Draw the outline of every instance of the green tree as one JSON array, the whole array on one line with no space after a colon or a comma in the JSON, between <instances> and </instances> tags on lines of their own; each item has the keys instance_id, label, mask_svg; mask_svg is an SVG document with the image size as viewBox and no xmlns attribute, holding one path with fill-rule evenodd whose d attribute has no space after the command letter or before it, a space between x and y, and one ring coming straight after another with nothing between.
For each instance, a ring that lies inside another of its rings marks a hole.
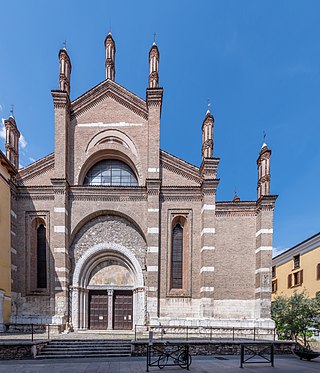
<instances>
[{"instance_id":1,"label":"green tree","mask_svg":"<svg viewBox=\"0 0 320 373\"><path fill-rule=\"evenodd\" d=\"M272 318L275 322L278 334L280 339L291 339L296 341L302 337L305 348L308 344L308 336L310 333L310 329L320 329L320 297L316 297L315 299L309 298L305 291L300 293L294 292L292 296L288 297L283 295L277 296L272 304L271 313L272 311Z\"/></svg>"}]
</instances>

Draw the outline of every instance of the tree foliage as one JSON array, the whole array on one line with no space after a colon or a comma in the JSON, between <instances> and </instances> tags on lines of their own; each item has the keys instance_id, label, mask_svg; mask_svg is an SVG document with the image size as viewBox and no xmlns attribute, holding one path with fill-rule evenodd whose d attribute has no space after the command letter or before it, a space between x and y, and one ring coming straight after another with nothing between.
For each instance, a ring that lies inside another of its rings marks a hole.
<instances>
[{"instance_id":1,"label":"tree foliage","mask_svg":"<svg viewBox=\"0 0 320 373\"><path fill-rule=\"evenodd\" d=\"M320 297L313 299L308 297L307 293L305 291L300 293L294 292L292 296L289 297L282 295L277 296L273 302L271 310L272 314L272 318L275 322L278 334L280 339L289 339L298 341L298 338L302 338L304 346L308 346L308 338L311 329L320 330Z\"/></svg>"}]
</instances>

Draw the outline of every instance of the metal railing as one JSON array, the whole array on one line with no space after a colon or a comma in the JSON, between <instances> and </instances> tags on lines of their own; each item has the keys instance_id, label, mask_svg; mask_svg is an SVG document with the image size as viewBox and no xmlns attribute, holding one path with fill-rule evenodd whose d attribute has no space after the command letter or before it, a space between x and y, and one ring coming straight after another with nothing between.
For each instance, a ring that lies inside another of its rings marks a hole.
<instances>
[{"instance_id":1,"label":"metal railing","mask_svg":"<svg viewBox=\"0 0 320 373\"><path fill-rule=\"evenodd\" d=\"M271 344L257 344L253 346L243 345L241 345L240 362L240 368L243 368L243 364L245 364L270 363L273 368L274 366L274 346L271 342Z\"/></svg>"},{"instance_id":2,"label":"metal railing","mask_svg":"<svg viewBox=\"0 0 320 373\"><path fill-rule=\"evenodd\" d=\"M215 340L230 340L234 341L239 340L276 340L276 329L253 327L254 328L244 327L213 327L173 326L166 326L162 325L158 326L144 325L135 325L134 330L134 340L136 341L146 339L149 331L152 331L155 340L171 340L175 339L188 341L191 340L206 340L210 341Z\"/></svg>"},{"instance_id":3,"label":"metal railing","mask_svg":"<svg viewBox=\"0 0 320 373\"><path fill-rule=\"evenodd\" d=\"M4 323L4 331L0 333L0 341L6 339L14 340L15 339L21 339L20 336L25 336L31 341L48 339L49 341L51 332L50 328L50 324L36 324Z\"/></svg>"}]
</instances>

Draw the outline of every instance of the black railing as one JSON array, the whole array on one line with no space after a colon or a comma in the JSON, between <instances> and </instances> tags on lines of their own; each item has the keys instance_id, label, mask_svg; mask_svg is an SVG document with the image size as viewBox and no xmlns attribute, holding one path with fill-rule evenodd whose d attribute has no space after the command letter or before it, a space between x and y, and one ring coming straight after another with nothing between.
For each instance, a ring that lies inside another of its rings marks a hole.
<instances>
[{"instance_id":1,"label":"black railing","mask_svg":"<svg viewBox=\"0 0 320 373\"><path fill-rule=\"evenodd\" d=\"M276 329L254 327L250 328L242 327L232 327L228 328L220 327L209 327L173 326L166 326L162 325L156 326L152 325L135 325L134 330L134 340L136 341L141 340L146 338L149 331L152 331L155 340L161 340L178 339L187 341L197 339L213 341L211 340L230 340L234 341L239 340L254 340L252 341L261 340L276 340Z\"/></svg>"},{"instance_id":2,"label":"black railing","mask_svg":"<svg viewBox=\"0 0 320 373\"><path fill-rule=\"evenodd\" d=\"M25 336L29 338L32 342L36 340L50 339L50 324L36 324L8 323L4 323L4 331L0 335L0 339L13 339L12 336L14 336L14 339L18 339L18 336Z\"/></svg>"},{"instance_id":3,"label":"black railing","mask_svg":"<svg viewBox=\"0 0 320 373\"><path fill-rule=\"evenodd\" d=\"M251 364L270 363L273 368L274 366L274 344L266 344L256 343L258 344L247 346L249 345L241 345L240 362L240 368L243 368L243 364Z\"/></svg>"}]
</instances>

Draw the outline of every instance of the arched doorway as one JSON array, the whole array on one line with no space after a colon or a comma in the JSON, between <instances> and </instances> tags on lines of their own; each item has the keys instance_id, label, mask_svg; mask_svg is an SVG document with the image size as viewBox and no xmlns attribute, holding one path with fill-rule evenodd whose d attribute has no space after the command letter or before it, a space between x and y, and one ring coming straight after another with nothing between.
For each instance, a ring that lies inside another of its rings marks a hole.
<instances>
[{"instance_id":1,"label":"arched doorway","mask_svg":"<svg viewBox=\"0 0 320 373\"><path fill-rule=\"evenodd\" d=\"M141 267L138 261L132 252L122 245L108 242L104 242L95 245L88 249L76 264L73 276L72 297L72 320L73 326L76 330L81 329L125 330L132 329L135 324L140 325L144 324L145 314L145 295L144 282Z\"/></svg>"}]
</instances>

